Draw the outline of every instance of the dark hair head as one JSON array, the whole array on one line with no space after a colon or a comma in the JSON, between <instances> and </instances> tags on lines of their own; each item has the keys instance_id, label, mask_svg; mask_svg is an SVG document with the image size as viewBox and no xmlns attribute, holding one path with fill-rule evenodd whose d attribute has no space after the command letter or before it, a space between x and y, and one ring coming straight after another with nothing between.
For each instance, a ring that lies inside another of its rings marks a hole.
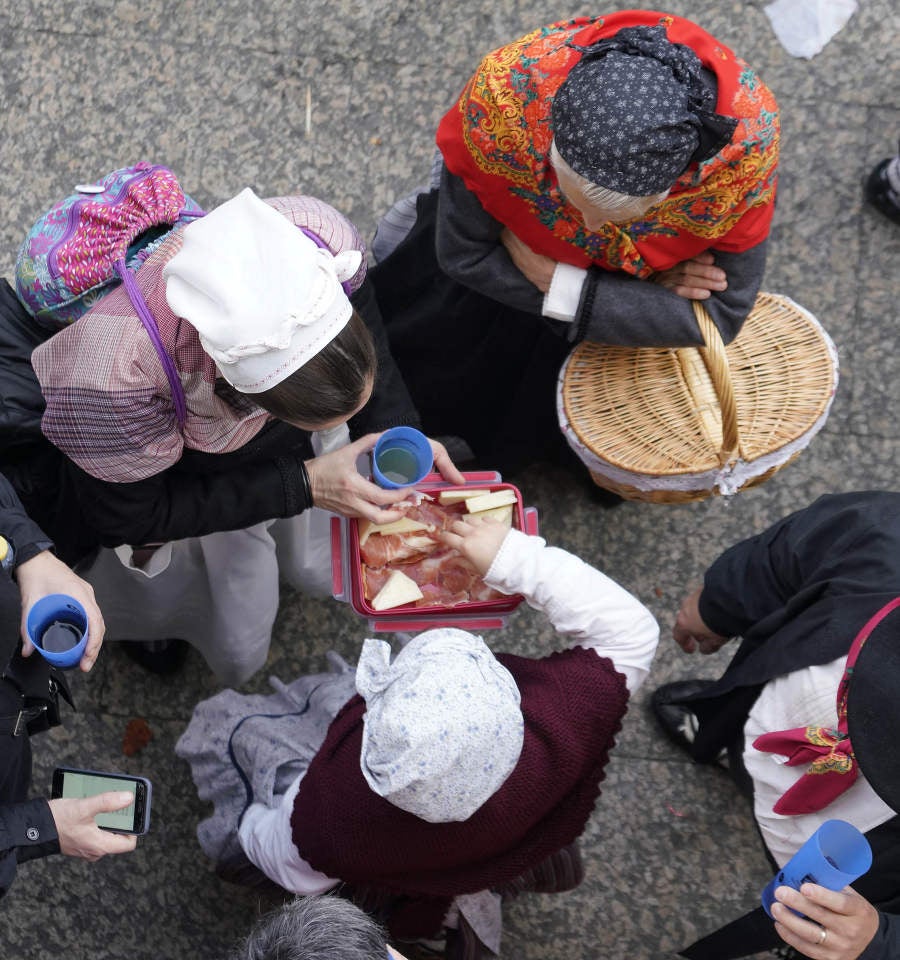
<instances>
[{"instance_id":1,"label":"dark hair head","mask_svg":"<svg viewBox=\"0 0 900 960\"><path fill-rule=\"evenodd\" d=\"M233 956L233 960L385 960L387 953L385 936L378 924L352 904L335 895L298 898L269 913L258 922L245 943Z\"/></svg>"},{"instance_id":2,"label":"dark hair head","mask_svg":"<svg viewBox=\"0 0 900 960\"><path fill-rule=\"evenodd\" d=\"M313 357L281 382L267 390L252 395L252 399L275 417L286 422L311 426L347 419L355 411L374 379L377 366L377 356L371 334L359 314L354 310L350 320L337 336Z\"/></svg>"}]
</instances>

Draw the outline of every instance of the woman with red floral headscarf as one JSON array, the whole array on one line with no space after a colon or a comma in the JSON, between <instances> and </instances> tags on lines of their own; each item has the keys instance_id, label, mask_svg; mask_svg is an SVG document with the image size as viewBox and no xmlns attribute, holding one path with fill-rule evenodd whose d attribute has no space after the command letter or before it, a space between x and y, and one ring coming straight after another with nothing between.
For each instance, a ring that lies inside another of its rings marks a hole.
<instances>
[{"instance_id":1,"label":"woman with red floral headscarf","mask_svg":"<svg viewBox=\"0 0 900 960\"><path fill-rule=\"evenodd\" d=\"M779 131L777 103L755 73L723 44L688 20L650 11L624 11L608 16L551 24L487 55L441 122L436 136L442 159L431 194L420 196L413 232L378 267L373 276L396 358L430 431L463 434L475 450L515 466L552 453L556 430L553 395L558 367L573 343L585 338L611 344L685 346L702 343L690 300L702 299L726 343L734 338L751 308L761 281L775 197ZM373 247L378 257L391 249L383 228ZM467 383L466 398L457 395L460 381Z\"/></svg>"}]
</instances>

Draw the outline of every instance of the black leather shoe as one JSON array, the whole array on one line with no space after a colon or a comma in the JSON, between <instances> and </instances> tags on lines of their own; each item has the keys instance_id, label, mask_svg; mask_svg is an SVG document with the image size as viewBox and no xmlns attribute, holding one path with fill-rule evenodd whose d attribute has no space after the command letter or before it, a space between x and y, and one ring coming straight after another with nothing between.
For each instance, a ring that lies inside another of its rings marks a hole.
<instances>
[{"instance_id":1,"label":"black leather shoe","mask_svg":"<svg viewBox=\"0 0 900 960\"><path fill-rule=\"evenodd\" d=\"M897 158L886 158L873 169L866 181L864 188L864 194L866 201L894 222L900 225L900 193L893 188L888 178L887 172L889 165Z\"/></svg>"},{"instance_id":2,"label":"black leather shoe","mask_svg":"<svg viewBox=\"0 0 900 960\"><path fill-rule=\"evenodd\" d=\"M696 715L687 706L677 702L702 691L713 685L714 680L690 679L666 684L656 689L651 698L651 708L662 729L675 744L690 753L699 725Z\"/></svg>"},{"instance_id":3,"label":"black leather shoe","mask_svg":"<svg viewBox=\"0 0 900 960\"><path fill-rule=\"evenodd\" d=\"M124 641L122 645L127 656L150 672L160 675L172 674L178 671L185 662L188 652L188 643L181 639L169 639L158 641Z\"/></svg>"}]
</instances>

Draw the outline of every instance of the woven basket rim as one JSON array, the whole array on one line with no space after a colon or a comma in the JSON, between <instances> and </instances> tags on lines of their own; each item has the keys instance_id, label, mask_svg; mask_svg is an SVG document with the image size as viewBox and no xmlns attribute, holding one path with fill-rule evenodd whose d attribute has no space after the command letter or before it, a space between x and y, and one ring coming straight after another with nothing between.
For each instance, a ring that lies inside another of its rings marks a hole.
<instances>
[{"instance_id":1,"label":"woven basket rim","mask_svg":"<svg viewBox=\"0 0 900 960\"><path fill-rule=\"evenodd\" d=\"M623 473L645 480L655 478L702 478L723 465L716 461L717 451L709 449L706 461L693 464L652 464L652 469L636 469L633 463L636 454L626 450L619 454L593 446L572 407L573 366L582 362L596 364L596 358L602 354L625 363L632 361L634 366L654 353L663 369L680 391L687 391L687 386L676 358L678 351L673 348L611 347L584 341L572 350L560 373L560 412L567 422L565 426L582 446L598 460ZM741 332L734 342L724 348L730 362L737 360L743 352L746 344L742 337L746 330L752 336L754 324L764 323L766 312L776 311L792 320L812 342L807 346L815 349L816 375L823 380L814 399L804 410L804 418L791 425L791 432L769 448L758 451L752 451L753 438L742 437L732 461L749 464L772 454L803 437L827 412L835 391L838 376L836 351L829 336L817 319L807 310L783 294L761 292ZM740 408L743 398L739 396L736 403ZM686 348L694 352L700 353L700 348ZM746 455L747 446L751 446L751 455Z\"/></svg>"}]
</instances>

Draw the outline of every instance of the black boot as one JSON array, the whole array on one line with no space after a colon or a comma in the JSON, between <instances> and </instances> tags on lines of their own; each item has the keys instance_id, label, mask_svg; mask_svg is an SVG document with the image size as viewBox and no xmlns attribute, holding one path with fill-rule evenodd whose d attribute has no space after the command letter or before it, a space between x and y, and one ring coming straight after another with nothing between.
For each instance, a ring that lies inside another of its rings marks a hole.
<instances>
[{"instance_id":1,"label":"black boot","mask_svg":"<svg viewBox=\"0 0 900 960\"><path fill-rule=\"evenodd\" d=\"M893 157L882 160L872 171L866 181L864 188L864 194L866 201L894 222L900 225L900 157Z\"/></svg>"},{"instance_id":2,"label":"black boot","mask_svg":"<svg viewBox=\"0 0 900 960\"><path fill-rule=\"evenodd\" d=\"M653 692L651 699L651 709L663 732L679 747L690 753L699 725L698 719L689 707L679 702L684 698L701 692L713 684L712 680L690 679L662 685Z\"/></svg>"}]
</instances>

